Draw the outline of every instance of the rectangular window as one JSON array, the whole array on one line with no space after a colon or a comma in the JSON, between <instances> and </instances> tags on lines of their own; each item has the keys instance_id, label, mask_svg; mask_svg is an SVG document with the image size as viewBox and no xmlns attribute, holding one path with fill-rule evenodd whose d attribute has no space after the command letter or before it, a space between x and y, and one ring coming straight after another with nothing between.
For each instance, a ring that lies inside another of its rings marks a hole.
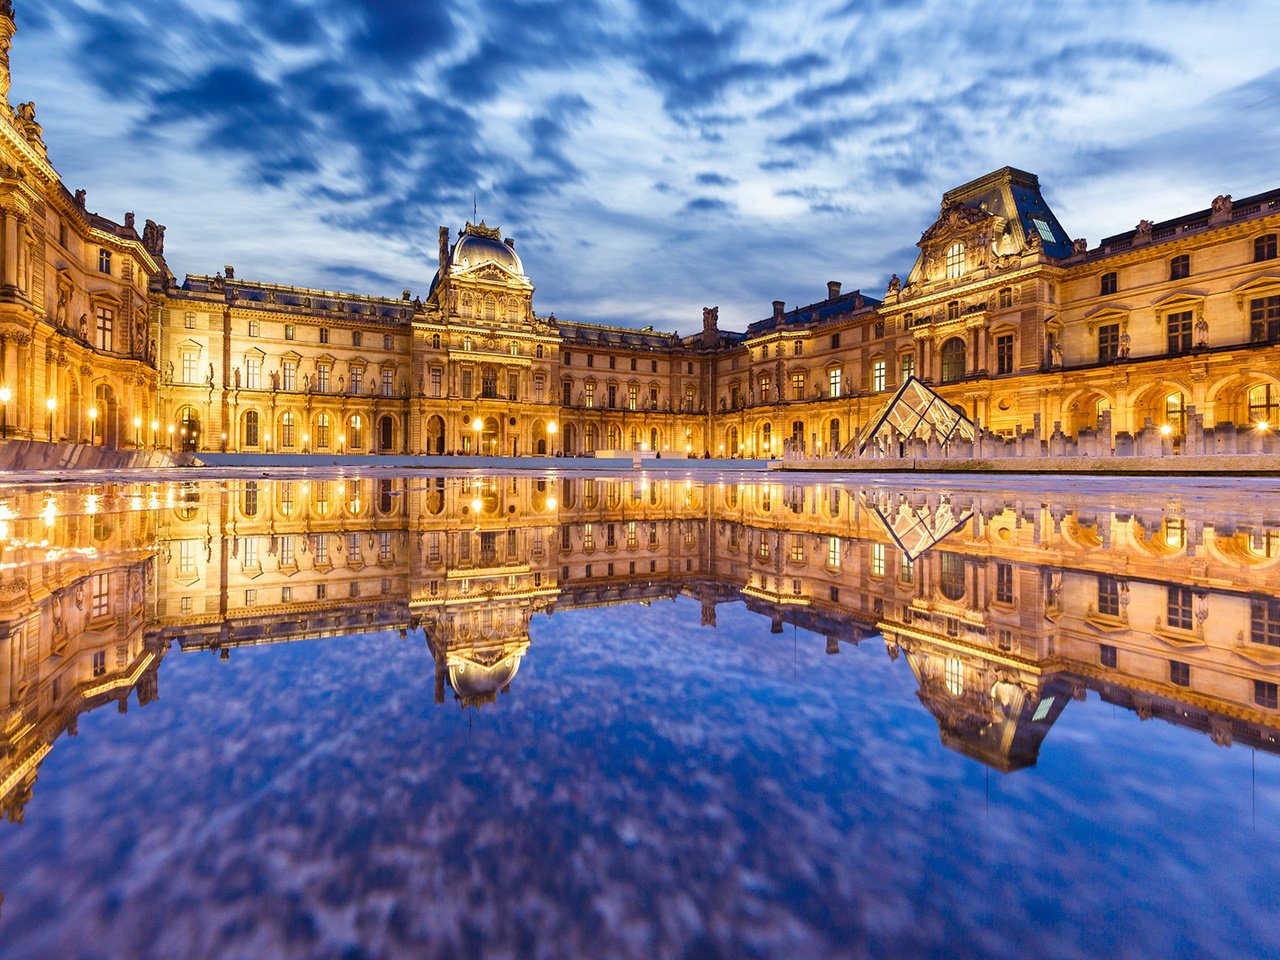
<instances>
[{"instance_id":1,"label":"rectangular window","mask_svg":"<svg viewBox=\"0 0 1280 960\"><path fill-rule=\"evenodd\" d=\"M193 351L184 351L182 355L182 382L186 384L193 384L197 382L198 374L198 354Z\"/></svg>"},{"instance_id":2,"label":"rectangular window","mask_svg":"<svg viewBox=\"0 0 1280 960\"><path fill-rule=\"evenodd\" d=\"M887 369L886 362L882 360L873 361L872 368L872 388L873 392L883 392L887 386Z\"/></svg>"},{"instance_id":3,"label":"rectangular window","mask_svg":"<svg viewBox=\"0 0 1280 960\"><path fill-rule=\"evenodd\" d=\"M196 571L195 548L195 542L190 540L184 540L179 542L178 571L178 577L187 578L195 576Z\"/></svg>"},{"instance_id":4,"label":"rectangular window","mask_svg":"<svg viewBox=\"0 0 1280 960\"><path fill-rule=\"evenodd\" d=\"M260 336L260 325L258 320L250 320L248 324L248 335L255 338Z\"/></svg>"},{"instance_id":5,"label":"rectangular window","mask_svg":"<svg viewBox=\"0 0 1280 960\"><path fill-rule=\"evenodd\" d=\"M97 651L93 653L92 662L92 676L99 677L105 674L106 670L106 656L105 651Z\"/></svg>"},{"instance_id":6,"label":"rectangular window","mask_svg":"<svg viewBox=\"0 0 1280 960\"><path fill-rule=\"evenodd\" d=\"M1169 585L1167 589L1167 623L1169 627L1177 629L1190 630L1193 623L1193 599L1191 587Z\"/></svg>"},{"instance_id":7,"label":"rectangular window","mask_svg":"<svg viewBox=\"0 0 1280 960\"><path fill-rule=\"evenodd\" d=\"M379 560L382 562L389 562L393 560L393 534L389 531L383 531L379 533Z\"/></svg>"},{"instance_id":8,"label":"rectangular window","mask_svg":"<svg viewBox=\"0 0 1280 960\"><path fill-rule=\"evenodd\" d=\"M999 291L998 298L999 308L1004 309L1012 307L1013 303L1013 293L1012 288L1003 288Z\"/></svg>"},{"instance_id":9,"label":"rectangular window","mask_svg":"<svg viewBox=\"0 0 1280 960\"><path fill-rule=\"evenodd\" d=\"M329 392L330 386L330 367L327 365L321 365L317 367L316 384L316 388L317 392L325 393Z\"/></svg>"},{"instance_id":10,"label":"rectangular window","mask_svg":"<svg viewBox=\"0 0 1280 960\"><path fill-rule=\"evenodd\" d=\"M871 575L878 577L884 577L886 569L886 548L884 544L876 543L872 545Z\"/></svg>"},{"instance_id":11,"label":"rectangular window","mask_svg":"<svg viewBox=\"0 0 1280 960\"><path fill-rule=\"evenodd\" d=\"M1193 321L1193 315L1191 310L1170 315L1166 318L1167 328L1167 346L1169 354L1179 354L1188 352L1192 349Z\"/></svg>"},{"instance_id":12,"label":"rectangular window","mask_svg":"<svg viewBox=\"0 0 1280 960\"><path fill-rule=\"evenodd\" d=\"M246 357L246 387L249 389L260 389L261 385L261 376L262 362L260 357Z\"/></svg>"},{"instance_id":13,"label":"rectangular window","mask_svg":"<svg viewBox=\"0 0 1280 960\"><path fill-rule=\"evenodd\" d=\"M804 373L795 373L791 375L792 393L792 401L799 401L804 399L805 377Z\"/></svg>"},{"instance_id":14,"label":"rectangular window","mask_svg":"<svg viewBox=\"0 0 1280 960\"><path fill-rule=\"evenodd\" d=\"M915 367L915 357L914 353L902 355L901 361L902 379L904 383L909 378L914 377Z\"/></svg>"},{"instance_id":15,"label":"rectangular window","mask_svg":"<svg viewBox=\"0 0 1280 960\"><path fill-rule=\"evenodd\" d=\"M93 576L91 614L94 618L106 615L110 608L110 574L97 574Z\"/></svg>"},{"instance_id":16,"label":"rectangular window","mask_svg":"<svg viewBox=\"0 0 1280 960\"><path fill-rule=\"evenodd\" d=\"M111 251L104 249L99 249L99 255L98 268L100 273L111 275L111 267L112 255Z\"/></svg>"},{"instance_id":17,"label":"rectangular window","mask_svg":"<svg viewBox=\"0 0 1280 960\"><path fill-rule=\"evenodd\" d=\"M831 337L830 343L831 349L838 349L840 346L840 333L833 333Z\"/></svg>"},{"instance_id":18,"label":"rectangular window","mask_svg":"<svg viewBox=\"0 0 1280 960\"><path fill-rule=\"evenodd\" d=\"M589 381L584 385L585 393L585 405L588 409L594 407L595 389L595 383Z\"/></svg>"},{"instance_id":19,"label":"rectangular window","mask_svg":"<svg viewBox=\"0 0 1280 960\"><path fill-rule=\"evenodd\" d=\"M1271 233L1256 238L1254 242L1254 260L1259 262L1277 258L1277 234Z\"/></svg>"},{"instance_id":20,"label":"rectangular window","mask_svg":"<svg viewBox=\"0 0 1280 960\"><path fill-rule=\"evenodd\" d=\"M996 602L1011 604L1014 600L1013 585L1013 565L1008 563L996 563Z\"/></svg>"},{"instance_id":21,"label":"rectangular window","mask_svg":"<svg viewBox=\"0 0 1280 960\"><path fill-rule=\"evenodd\" d=\"M1190 685L1190 667L1187 663L1176 661L1169 661L1170 673L1170 682L1176 685L1186 687Z\"/></svg>"},{"instance_id":22,"label":"rectangular window","mask_svg":"<svg viewBox=\"0 0 1280 960\"><path fill-rule=\"evenodd\" d=\"M96 311L97 322L96 327L96 344L98 349L111 352L114 348L114 311L106 307L98 307Z\"/></svg>"},{"instance_id":23,"label":"rectangular window","mask_svg":"<svg viewBox=\"0 0 1280 960\"><path fill-rule=\"evenodd\" d=\"M287 567L296 565L295 541L293 535L282 535L279 540L279 562L281 567Z\"/></svg>"},{"instance_id":24,"label":"rectangular window","mask_svg":"<svg viewBox=\"0 0 1280 960\"><path fill-rule=\"evenodd\" d=\"M572 400L572 382L568 380L562 381L562 405L566 407L571 406Z\"/></svg>"},{"instance_id":25,"label":"rectangular window","mask_svg":"<svg viewBox=\"0 0 1280 960\"><path fill-rule=\"evenodd\" d=\"M294 324L285 324L284 329L284 339L287 341L295 340L296 330Z\"/></svg>"},{"instance_id":26,"label":"rectangular window","mask_svg":"<svg viewBox=\"0 0 1280 960\"><path fill-rule=\"evenodd\" d=\"M354 394L358 394L362 392L363 367L352 367L350 370L350 392Z\"/></svg>"},{"instance_id":27,"label":"rectangular window","mask_svg":"<svg viewBox=\"0 0 1280 960\"><path fill-rule=\"evenodd\" d=\"M393 336L389 334L384 334L384 350L390 351L394 349L394 340Z\"/></svg>"},{"instance_id":28,"label":"rectangular window","mask_svg":"<svg viewBox=\"0 0 1280 960\"><path fill-rule=\"evenodd\" d=\"M184 320L184 329L193 330L197 328L196 313L185 313Z\"/></svg>"},{"instance_id":29,"label":"rectangular window","mask_svg":"<svg viewBox=\"0 0 1280 960\"><path fill-rule=\"evenodd\" d=\"M1100 282L1100 296L1114 295L1117 291L1117 274L1114 272L1109 272L1102 275Z\"/></svg>"},{"instance_id":30,"label":"rectangular window","mask_svg":"<svg viewBox=\"0 0 1280 960\"><path fill-rule=\"evenodd\" d=\"M1098 332L1098 361L1103 363L1119 358L1120 332L1120 324L1106 324L1099 327Z\"/></svg>"},{"instance_id":31,"label":"rectangular window","mask_svg":"<svg viewBox=\"0 0 1280 960\"><path fill-rule=\"evenodd\" d=\"M1176 280L1183 279L1188 277L1190 273L1190 264L1189 255L1179 255L1170 259L1170 280Z\"/></svg>"},{"instance_id":32,"label":"rectangular window","mask_svg":"<svg viewBox=\"0 0 1280 960\"><path fill-rule=\"evenodd\" d=\"M1099 576L1097 586L1098 595L1097 608L1099 615L1118 617L1120 612L1120 585L1117 579L1107 576Z\"/></svg>"},{"instance_id":33,"label":"rectangular window","mask_svg":"<svg viewBox=\"0 0 1280 960\"><path fill-rule=\"evenodd\" d=\"M282 365L282 389L286 391L293 391L296 387L297 363L292 360L285 360Z\"/></svg>"},{"instance_id":34,"label":"rectangular window","mask_svg":"<svg viewBox=\"0 0 1280 960\"><path fill-rule=\"evenodd\" d=\"M587 354L587 360L586 364L588 368L594 367L594 355Z\"/></svg>"},{"instance_id":35,"label":"rectangular window","mask_svg":"<svg viewBox=\"0 0 1280 960\"><path fill-rule=\"evenodd\" d=\"M1280 684L1255 679L1254 684L1254 700L1257 705L1269 709L1277 709L1280 704Z\"/></svg>"},{"instance_id":36,"label":"rectangular window","mask_svg":"<svg viewBox=\"0 0 1280 960\"><path fill-rule=\"evenodd\" d=\"M1114 645L1100 644L1100 662L1102 666L1114 669L1117 665L1117 649Z\"/></svg>"},{"instance_id":37,"label":"rectangular window","mask_svg":"<svg viewBox=\"0 0 1280 960\"><path fill-rule=\"evenodd\" d=\"M839 368L834 368L828 371L829 391L830 398L837 398L841 395L842 377L842 370Z\"/></svg>"},{"instance_id":38,"label":"rectangular window","mask_svg":"<svg viewBox=\"0 0 1280 960\"><path fill-rule=\"evenodd\" d=\"M393 382L394 370L384 367L381 371L381 390L382 396L387 397L392 396L393 390Z\"/></svg>"},{"instance_id":39,"label":"rectangular window","mask_svg":"<svg viewBox=\"0 0 1280 960\"><path fill-rule=\"evenodd\" d=\"M1014 370L1014 334L1005 334L996 337L996 371L998 375L1011 374Z\"/></svg>"},{"instance_id":40,"label":"rectangular window","mask_svg":"<svg viewBox=\"0 0 1280 960\"><path fill-rule=\"evenodd\" d=\"M281 589L281 603L291 603L293 598L291 586L283 586Z\"/></svg>"},{"instance_id":41,"label":"rectangular window","mask_svg":"<svg viewBox=\"0 0 1280 960\"><path fill-rule=\"evenodd\" d=\"M330 341L330 332L329 328L322 328L319 329L319 342L322 344L328 344Z\"/></svg>"},{"instance_id":42,"label":"rectangular window","mask_svg":"<svg viewBox=\"0 0 1280 960\"><path fill-rule=\"evenodd\" d=\"M1250 642L1280 647L1280 600L1269 598L1254 597L1250 599Z\"/></svg>"},{"instance_id":43,"label":"rectangular window","mask_svg":"<svg viewBox=\"0 0 1280 960\"><path fill-rule=\"evenodd\" d=\"M473 371L469 368L463 368L461 371L461 392L463 398L471 398L473 394Z\"/></svg>"},{"instance_id":44,"label":"rectangular window","mask_svg":"<svg viewBox=\"0 0 1280 960\"><path fill-rule=\"evenodd\" d=\"M1250 342L1269 342L1280 340L1280 295L1252 299L1250 306Z\"/></svg>"},{"instance_id":45,"label":"rectangular window","mask_svg":"<svg viewBox=\"0 0 1280 960\"><path fill-rule=\"evenodd\" d=\"M362 331L353 330L351 335L352 341L352 346L357 347L362 347Z\"/></svg>"},{"instance_id":46,"label":"rectangular window","mask_svg":"<svg viewBox=\"0 0 1280 960\"><path fill-rule=\"evenodd\" d=\"M318 534L314 537L313 560L313 564L317 566L328 564L329 560L329 538L328 534Z\"/></svg>"},{"instance_id":47,"label":"rectangular window","mask_svg":"<svg viewBox=\"0 0 1280 960\"><path fill-rule=\"evenodd\" d=\"M244 605L247 607L251 607L256 606L257 597L257 593L256 589L246 589L244 595Z\"/></svg>"},{"instance_id":48,"label":"rectangular window","mask_svg":"<svg viewBox=\"0 0 1280 960\"><path fill-rule=\"evenodd\" d=\"M638 386L633 384L628 386L627 399L627 408L633 411L638 408Z\"/></svg>"},{"instance_id":49,"label":"rectangular window","mask_svg":"<svg viewBox=\"0 0 1280 960\"><path fill-rule=\"evenodd\" d=\"M509 373L507 387L507 399L514 401L518 399L519 385L519 377L518 373Z\"/></svg>"},{"instance_id":50,"label":"rectangular window","mask_svg":"<svg viewBox=\"0 0 1280 960\"><path fill-rule=\"evenodd\" d=\"M771 376L765 375L760 377L759 383L760 385L760 399L762 403L769 403L771 390Z\"/></svg>"},{"instance_id":51,"label":"rectangular window","mask_svg":"<svg viewBox=\"0 0 1280 960\"><path fill-rule=\"evenodd\" d=\"M430 371L430 380L431 390L430 397L439 399L442 395L442 370L438 367L433 367Z\"/></svg>"}]
</instances>

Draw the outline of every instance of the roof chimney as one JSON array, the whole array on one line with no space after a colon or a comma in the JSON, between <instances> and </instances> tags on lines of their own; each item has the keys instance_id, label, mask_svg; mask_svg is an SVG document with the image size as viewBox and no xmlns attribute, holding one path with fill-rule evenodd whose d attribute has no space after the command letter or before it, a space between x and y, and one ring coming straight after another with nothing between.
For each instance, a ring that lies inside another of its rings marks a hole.
<instances>
[{"instance_id":1,"label":"roof chimney","mask_svg":"<svg viewBox=\"0 0 1280 960\"><path fill-rule=\"evenodd\" d=\"M839 297L841 292L841 282L837 281L828 281L827 286L827 296L829 300Z\"/></svg>"},{"instance_id":2,"label":"roof chimney","mask_svg":"<svg viewBox=\"0 0 1280 960\"><path fill-rule=\"evenodd\" d=\"M780 320L783 318L785 311L785 302L780 300L775 300L773 303L773 319Z\"/></svg>"},{"instance_id":3,"label":"roof chimney","mask_svg":"<svg viewBox=\"0 0 1280 960\"><path fill-rule=\"evenodd\" d=\"M224 265L225 274L227 279L235 279L235 274L234 267L231 265Z\"/></svg>"},{"instance_id":4,"label":"roof chimney","mask_svg":"<svg viewBox=\"0 0 1280 960\"><path fill-rule=\"evenodd\" d=\"M445 226L439 226L439 270L442 278L446 271L448 259L449 245L449 228Z\"/></svg>"}]
</instances>

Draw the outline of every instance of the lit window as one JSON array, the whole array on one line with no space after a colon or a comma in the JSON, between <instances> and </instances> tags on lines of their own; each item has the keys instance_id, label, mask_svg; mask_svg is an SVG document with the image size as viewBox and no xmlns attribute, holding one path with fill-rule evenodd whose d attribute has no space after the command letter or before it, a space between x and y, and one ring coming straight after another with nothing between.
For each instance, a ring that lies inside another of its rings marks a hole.
<instances>
[{"instance_id":1,"label":"lit window","mask_svg":"<svg viewBox=\"0 0 1280 960\"><path fill-rule=\"evenodd\" d=\"M197 370L198 358L198 354L193 351L184 351L182 355L182 382L188 384L193 384L197 382L198 374Z\"/></svg>"},{"instance_id":2,"label":"lit window","mask_svg":"<svg viewBox=\"0 0 1280 960\"><path fill-rule=\"evenodd\" d=\"M114 313L112 309L105 307L98 307L96 311L97 322L96 327L96 343L98 349L111 352L114 348Z\"/></svg>"},{"instance_id":3,"label":"lit window","mask_svg":"<svg viewBox=\"0 0 1280 960\"><path fill-rule=\"evenodd\" d=\"M834 368L828 371L829 389L829 396L832 398L837 398L841 395L842 375L842 370L839 368Z\"/></svg>"},{"instance_id":4,"label":"lit window","mask_svg":"<svg viewBox=\"0 0 1280 960\"><path fill-rule=\"evenodd\" d=\"M246 358L246 388L255 390L261 388L261 376L262 362L260 357L251 356Z\"/></svg>"},{"instance_id":5,"label":"lit window","mask_svg":"<svg viewBox=\"0 0 1280 960\"><path fill-rule=\"evenodd\" d=\"M297 363L292 360L284 360L282 366L282 389L286 391L291 391L295 389L296 385Z\"/></svg>"},{"instance_id":6,"label":"lit window","mask_svg":"<svg viewBox=\"0 0 1280 960\"><path fill-rule=\"evenodd\" d=\"M872 363L872 390L875 392L881 392L886 389L887 379L887 374L886 361L879 360Z\"/></svg>"},{"instance_id":7,"label":"lit window","mask_svg":"<svg viewBox=\"0 0 1280 960\"><path fill-rule=\"evenodd\" d=\"M945 663L945 683L948 690L953 696L958 697L962 696L964 692L964 669L962 660L954 658L948 658Z\"/></svg>"},{"instance_id":8,"label":"lit window","mask_svg":"<svg viewBox=\"0 0 1280 960\"><path fill-rule=\"evenodd\" d=\"M963 243L957 242L948 247L946 253L946 279L957 279L963 276L965 271L965 247Z\"/></svg>"},{"instance_id":9,"label":"lit window","mask_svg":"<svg viewBox=\"0 0 1280 960\"><path fill-rule=\"evenodd\" d=\"M95 574L93 580L91 610L93 618L100 617L109 613L110 605L110 574Z\"/></svg>"},{"instance_id":10,"label":"lit window","mask_svg":"<svg viewBox=\"0 0 1280 960\"><path fill-rule=\"evenodd\" d=\"M284 328L284 340L291 341L295 339L295 326L292 324L286 324Z\"/></svg>"},{"instance_id":11,"label":"lit window","mask_svg":"<svg viewBox=\"0 0 1280 960\"><path fill-rule=\"evenodd\" d=\"M873 576L881 577L884 576L886 567L886 549L884 544L878 543L872 544L872 555L871 572Z\"/></svg>"},{"instance_id":12,"label":"lit window","mask_svg":"<svg viewBox=\"0 0 1280 960\"><path fill-rule=\"evenodd\" d=\"M105 674L106 670L106 656L104 651L97 651L93 653L92 662L92 676L99 677Z\"/></svg>"}]
</instances>

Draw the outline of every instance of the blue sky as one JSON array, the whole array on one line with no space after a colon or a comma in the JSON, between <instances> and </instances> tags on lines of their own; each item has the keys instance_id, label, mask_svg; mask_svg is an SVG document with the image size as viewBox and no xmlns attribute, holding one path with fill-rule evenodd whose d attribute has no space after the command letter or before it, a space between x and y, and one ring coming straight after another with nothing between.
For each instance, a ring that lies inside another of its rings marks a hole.
<instances>
[{"instance_id":1,"label":"blue sky","mask_svg":"<svg viewBox=\"0 0 1280 960\"><path fill-rule=\"evenodd\" d=\"M800 305L823 298L827 279L879 296L891 272L904 274L945 190L1007 163L1035 171L1067 232L1091 239L1206 206L1218 192L1242 196L1280 185L1280 56L1274 43L1280 12L1273 0L1080 0L1007 5L949 0L682 3L674 0L91 0L18 0L12 101L35 99L54 163L71 189L87 188L90 208L120 220L126 209L168 225L167 254L176 274L213 272L229 262L246 278L396 296L405 287L424 294L434 271L436 225L462 226L476 196L481 216L513 235L538 292L534 308L563 318L693 330L705 305L720 305L722 326L738 328L769 313L773 298Z\"/></svg>"}]
</instances>

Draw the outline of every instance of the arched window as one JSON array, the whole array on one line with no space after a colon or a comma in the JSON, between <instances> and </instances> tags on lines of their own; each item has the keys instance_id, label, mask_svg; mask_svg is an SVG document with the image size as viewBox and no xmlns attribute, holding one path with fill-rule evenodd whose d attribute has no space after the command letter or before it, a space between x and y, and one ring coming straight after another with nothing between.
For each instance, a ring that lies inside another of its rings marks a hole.
<instances>
[{"instance_id":1,"label":"arched window","mask_svg":"<svg viewBox=\"0 0 1280 960\"><path fill-rule=\"evenodd\" d=\"M380 450L384 452L392 450L394 441L394 420L390 415L385 415L379 419L379 438Z\"/></svg>"},{"instance_id":2,"label":"arched window","mask_svg":"<svg viewBox=\"0 0 1280 960\"><path fill-rule=\"evenodd\" d=\"M945 662L945 671L944 678L947 689L955 697L963 697L964 689L964 669L963 662L956 658L948 658Z\"/></svg>"},{"instance_id":3,"label":"arched window","mask_svg":"<svg viewBox=\"0 0 1280 960\"><path fill-rule=\"evenodd\" d=\"M793 444L797 444L803 443L805 436L804 421L796 420L792 422L791 433L791 437Z\"/></svg>"},{"instance_id":4,"label":"arched window","mask_svg":"<svg viewBox=\"0 0 1280 960\"><path fill-rule=\"evenodd\" d=\"M460 314L465 317L471 317L473 310L473 300L472 295L468 293L464 293L461 297L459 306Z\"/></svg>"},{"instance_id":5,"label":"arched window","mask_svg":"<svg viewBox=\"0 0 1280 960\"><path fill-rule=\"evenodd\" d=\"M1265 424L1267 428L1273 428L1280 425L1280 395L1272 384L1260 384L1250 389L1248 393L1248 413L1250 423L1260 425Z\"/></svg>"},{"instance_id":6,"label":"arched window","mask_svg":"<svg viewBox=\"0 0 1280 960\"><path fill-rule=\"evenodd\" d=\"M355 415L349 419L347 436L348 438L348 447L351 449L361 449L363 446L363 422L361 416Z\"/></svg>"},{"instance_id":7,"label":"arched window","mask_svg":"<svg viewBox=\"0 0 1280 960\"><path fill-rule=\"evenodd\" d=\"M327 413L322 413L317 416L316 423L316 447L319 449L328 449L331 441L331 418Z\"/></svg>"},{"instance_id":8,"label":"arched window","mask_svg":"<svg viewBox=\"0 0 1280 960\"><path fill-rule=\"evenodd\" d=\"M657 428L651 428L650 433L650 449L656 451L661 449L661 436Z\"/></svg>"},{"instance_id":9,"label":"arched window","mask_svg":"<svg viewBox=\"0 0 1280 960\"><path fill-rule=\"evenodd\" d=\"M584 432L584 452L590 454L595 452L597 447L597 429L595 425L586 425Z\"/></svg>"},{"instance_id":10,"label":"arched window","mask_svg":"<svg viewBox=\"0 0 1280 960\"><path fill-rule=\"evenodd\" d=\"M438 350L441 348L441 337L438 333L432 335L432 348Z\"/></svg>"},{"instance_id":11,"label":"arched window","mask_svg":"<svg viewBox=\"0 0 1280 960\"><path fill-rule=\"evenodd\" d=\"M282 415L280 423L280 438L281 446L286 448L295 446L296 422L295 415L291 412L287 412Z\"/></svg>"},{"instance_id":12,"label":"arched window","mask_svg":"<svg viewBox=\"0 0 1280 960\"><path fill-rule=\"evenodd\" d=\"M497 303L495 297L490 296L485 299L484 306L484 319L488 321L495 321L497 317Z\"/></svg>"},{"instance_id":13,"label":"arched window","mask_svg":"<svg viewBox=\"0 0 1280 960\"><path fill-rule=\"evenodd\" d=\"M965 271L965 245L960 242L955 242L948 247L946 253L946 279L957 279L963 276Z\"/></svg>"},{"instance_id":14,"label":"arched window","mask_svg":"<svg viewBox=\"0 0 1280 960\"><path fill-rule=\"evenodd\" d=\"M250 518L255 517L258 511L258 507L259 489L257 481L247 481L242 494L242 512L245 517Z\"/></svg>"},{"instance_id":15,"label":"arched window","mask_svg":"<svg viewBox=\"0 0 1280 960\"><path fill-rule=\"evenodd\" d=\"M616 425L610 424L607 429L607 439L606 448L612 450L616 450L621 448L621 429Z\"/></svg>"},{"instance_id":16,"label":"arched window","mask_svg":"<svg viewBox=\"0 0 1280 960\"><path fill-rule=\"evenodd\" d=\"M463 339L463 351L471 351L473 343L471 336L465 336Z\"/></svg>"},{"instance_id":17,"label":"arched window","mask_svg":"<svg viewBox=\"0 0 1280 960\"><path fill-rule=\"evenodd\" d=\"M1185 435L1186 429L1186 405L1184 395L1180 392L1173 392L1166 395L1165 400L1165 425L1171 428L1171 432L1174 436L1181 437Z\"/></svg>"},{"instance_id":18,"label":"arched window","mask_svg":"<svg viewBox=\"0 0 1280 960\"><path fill-rule=\"evenodd\" d=\"M829 429L829 451L832 456L838 453L841 447L841 428L839 419L831 419Z\"/></svg>"},{"instance_id":19,"label":"arched window","mask_svg":"<svg viewBox=\"0 0 1280 960\"><path fill-rule=\"evenodd\" d=\"M242 446L257 447L260 441L260 418L257 411L250 410L244 414L242 432Z\"/></svg>"},{"instance_id":20,"label":"arched window","mask_svg":"<svg viewBox=\"0 0 1280 960\"><path fill-rule=\"evenodd\" d=\"M761 429L761 449L757 454L762 454L767 456L772 453L772 427L770 423L765 423Z\"/></svg>"},{"instance_id":21,"label":"arched window","mask_svg":"<svg viewBox=\"0 0 1280 960\"><path fill-rule=\"evenodd\" d=\"M964 340L958 337L953 337L944 343L941 350L941 383L953 383L963 379L965 374L966 358L966 346Z\"/></svg>"},{"instance_id":22,"label":"arched window","mask_svg":"<svg viewBox=\"0 0 1280 960\"><path fill-rule=\"evenodd\" d=\"M630 449L634 450L638 450L640 446L640 433L638 428L632 427L630 431Z\"/></svg>"}]
</instances>

